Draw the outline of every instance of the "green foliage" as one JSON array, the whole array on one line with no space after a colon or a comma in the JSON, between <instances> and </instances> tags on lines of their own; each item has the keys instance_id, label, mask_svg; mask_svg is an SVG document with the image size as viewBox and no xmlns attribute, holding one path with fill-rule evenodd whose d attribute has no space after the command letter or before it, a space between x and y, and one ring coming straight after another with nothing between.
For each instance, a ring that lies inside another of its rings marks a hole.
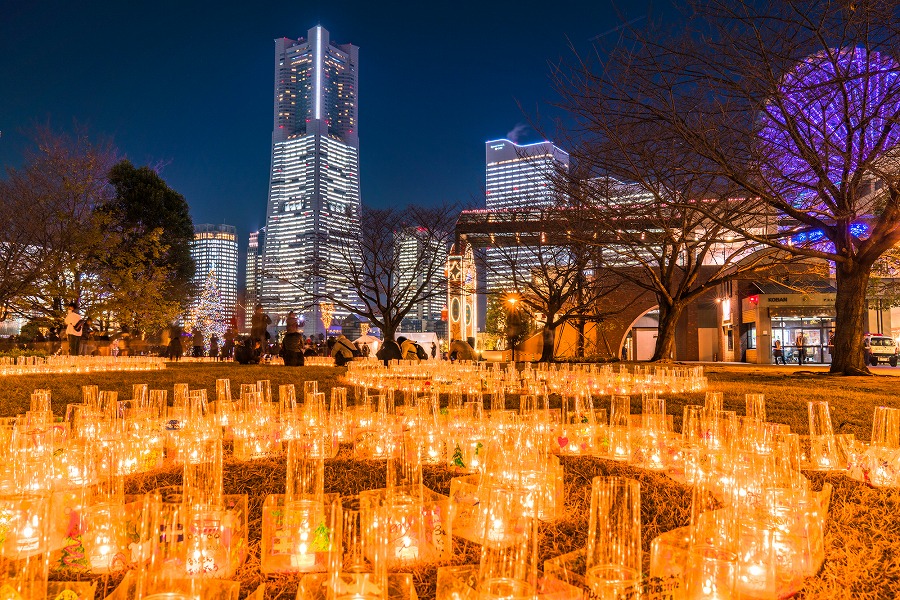
<instances>
[{"instance_id":1,"label":"green foliage","mask_svg":"<svg viewBox=\"0 0 900 600\"><path fill-rule=\"evenodd\" d=\"M0 352L0 357L6 357L15 358L23 356L29 356L45 357L47 356L47 352L43 350L37 350L14 348L10 350Z\"/></svg>"},{"instance_id":2,"label":"green foliage","mask_svg":"<svg viewBox=\"0 0 900 600\"><path fill-rule=\"evenodd\" d=\"M46 336L49 332L49 330L57 325L54 321L45 317L40 317L35 319L30 319L26 324L22 326L19 337L23 340L31 341L36 339L40 335Z\"/></svg>"},{"instance_id":3,"label":"green foliage","mask_svg":"<svg viewBox=\"0 0 900 600\"><path fill-rule=\"evenodd\" d=\"M125 244L150 236L158 236L158 247L155 253L145 255L142 260L145 264L168 271L164 286L164 295L184 306L190 295L195 266L190 254L190 244L194 237L194 227L187 203L182 195L171 189L155 171L148 167L135 167L126 159L113 166L109 173L109 181L114 189L114 198L103 207L103 211L112 217L110 227L121 235Z\"/></svg>"},{"instance_id":4,"label":"green foliage","mask_svg":"<svg viewBox=\"0 0 900 600\"><path fill-rule=\"evenodd\" d=\"M883 309L900 306L900 248L894 247L883 254L874 264L868 285L867 294L868 305L870 309L878 308Z\"/></svg>"},{"instance_id":5,"label":"green foliage","mask_svg":"<svg viewBox=\"0 0 900 600\"><path fill-rule=\"evenodd\" d=\"M123 160L114 165L108 173L113 195L93 212L96 231L94 244L95 268L99 287L91 305L92 310L114 315L117 322L137 331L159 330L172 322L183 310L190 296L194 265L190 255L190 243L195 232L184 197L171 189L150 167L135 168L130 162Z\"/></svg>"},{"instance_id":6,"label":"green foliage","mask_svg":"<svg viewBox=\"0 0 900 600\"><path fill-rule=\"evenodd\" d=\"M35 150L26 155L23 168L8 171L6 179L0 182L0 236L11 243L0 247L0 320L8 313L43 318L60 326L69 301L78 301L83 315L93 317L99 325L121 324L138 331L156 330L168 324L182 311L190 295L194 265L189 253L194 230L185 200L148 167L137 168L126 161L116 162L116 151L107 143L95 143L84 132L64 136L43 128L35 134Z\"/></svg>"},{"instance_id":7,"label":"green foliage","mask_svg":"<svg viewBox=\"0 0 900 600\"><path fill-rule=\"evenodd\" d=\"M501 298L496 295L489 295L487 301L487 306L485 324L485 329L486 333L505 336L507 311Z\"/></svg>"},{"instance_id":8,"label":"green foliage","mask_svg":"<svg viewBox=\"0 0 900 600\"><path fill-rule=\"evenodd\" d=\"M451 464L456 467L461 468L465 468L462 451L458 443L455 447L453 454L451 458Z\"/></svg>"}]
</instances>

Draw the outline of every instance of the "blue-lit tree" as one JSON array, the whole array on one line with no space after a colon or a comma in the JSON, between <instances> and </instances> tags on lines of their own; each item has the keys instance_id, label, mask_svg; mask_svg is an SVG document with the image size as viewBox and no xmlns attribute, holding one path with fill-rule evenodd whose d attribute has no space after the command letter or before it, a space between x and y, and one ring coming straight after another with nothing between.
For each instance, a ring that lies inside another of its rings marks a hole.
<instances>
[{"instance_id":1,"label":"blue-lit tree","mask_svg":"<svg viewBox=\"0 0 900 600\"><path fill-rule=\"evenodd\" d=\"M896 158L900 141L900 66L892 56L863 46L846 45L836 48L825 48L800 62L783 76L781 84L761 112L756 138L761 190L769 204L794 221L797 234L779 241L796 243L799 251L820 255L833 263L837 290L834 371L852 373L866 370L861 354L867 284L875 261L900 241L900 175Z\"/></svg>"},{"instance_id":2,"label":"blue-lit tree","mask_svg":"<svg viewBox=\"0 0 900 600\"><path fill-rule=\"evenodd\" d=\"M690 197L683 202L745 238L829 265L836 283L836 325L832 373L866 374L863 350L867 284L875 261L900 241L900 21L896 1L802 0L797 2L736 0L695 0L683 34L650 27L650 31L629 31L615 50L618 62L628 67L615 70L614 92L627 109L604 117L650 123L688 155L697 155L699 168L737 188L736 195L748 198L744 212L753 218L737 225Z\"/></svg>"}]
</instances>

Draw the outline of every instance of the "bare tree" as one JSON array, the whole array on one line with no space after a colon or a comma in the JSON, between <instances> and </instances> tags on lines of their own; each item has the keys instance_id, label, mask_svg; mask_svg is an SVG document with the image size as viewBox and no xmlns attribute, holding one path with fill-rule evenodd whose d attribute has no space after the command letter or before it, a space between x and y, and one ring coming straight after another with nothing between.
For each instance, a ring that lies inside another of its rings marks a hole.
<instances>
[{"instance_id":1,"label":"bare tree","mask_svg":"<svg viewBox=\"0 0 900 600\"><path fill-rule=\"evenodd\" d=\"M627 107L597 84L589 71L579 68L567 73L558 72L556 82L563 99L561 105L573 117L577 127L569 130L566 143L577 169L557 173L556 186L570 190L561 201L560 212L569 221L568 234L572 244L596 246L598 267L656 295L659 308L659 330L652 360L665 361L675 357L675 330L686 308L700 297L714 292L725 282L752 276L763 277L772 269L780 273L786 254L734 233L734 228L766 229L767 223L745 207L752 202L735 196L735 187L723 179L710 175L707 162L678 143L665 129L632 117Z\"/></svg>"},{"instance_id":2,"label":"bare tree","mask_svg":"<svg viewBox=\"0 0 900 600\"><path fill-rule=\"evenodd\" d=\"M381 329L385 340L392 340L402 320L416 305L447 294L445 267L458 210L457 206L448 204L432 207L411 205L401 209L394 208L378 209L363 207L360 216L360 236L340 238L336 246L337 260L324 261L316 266L317 275L349 292L350 300L346 296L325 292L319 300L326 300L338 307L365 318Z\"/></svg>"},{"instance_id":3,"label":"bare tree","mask_svg":"<svg viewBox=\"0 0 900 600\"><path fill-rule=\"evenodd\" d=\"M18 189L22 184L20 173L10 172L8 179L0 182L0 320L4 320L10 315L14 299L27 292L40 280L51 261L51 256L44 241L47 231L43 223L32 218L33 210L25 195L19 193Z\"/></svg>"},{"instance_id":4,"label":"bare tree","mask_svg":"<svg viewBox=\"0 0 900 600\"><path fill-rule=\"evenodd\" d=\"M540 361L546 362L554 359L558 329L568 321L580 323L585 320L602 321L605 315L600 310L601 299L617 289L618 282L609 277L607 273L597 269L599 253L595 246L580 239L589 237L581 224L570 221L564 213L554 207L537 207L530 209L521 209L532 223L540 223L540 231L529 233L520 232L506 236L495 236L495 243L485 260L480 261L486 273L502 283L503 290L500 304L508 311L525 310L541 324L542 350ZM573 228L581 232L581 236L573 235Z\"/></svg>"},{"instance_id":5,"label":"bare tree","mask_svg":"<svg viewBox=\"0 0 900 600\"><path fill-rule=\"evenodd\" d=\"M900 240L900 170L897 163L900 132L900 32L896 1L817 0L754 2L747 0L709 0L696 2L683 34L670 35L660 29L630 32L590 76L595 88L614 100L619 109L608 118L650 123L709 165L711 174L726 179L743 190L742 196L759 200L745 207L761 220L778 217L776 229L737 224L700 203L695 206L712 221L735 230L743 237L783 251L833 263L836 286L836 323L832 373L867 374L862 343L866 304L865 295L873 263Z\"/></svg>"},{"instance_id":6,"label":"bare tree","mask_svg":"<svg viewBox=\"0 0 900 600\"><path fill-rule=\"evenodd\" d=\"M82 130L70 135L60 135L47 128L40 128L35 132L36 150L26 155L24 168L8 171L2 199L4 238L3 260L13 272L15 263L24 268L19 280L2 286L6 310L27 317L42 315L59 321L65 313L65 302L75 300L95 302L101 284L93 274L93 265L104 248L94 209L112 197L107 175L115 160L115 152L109 142L93 143Z\"/></svg>"}]
</instances>

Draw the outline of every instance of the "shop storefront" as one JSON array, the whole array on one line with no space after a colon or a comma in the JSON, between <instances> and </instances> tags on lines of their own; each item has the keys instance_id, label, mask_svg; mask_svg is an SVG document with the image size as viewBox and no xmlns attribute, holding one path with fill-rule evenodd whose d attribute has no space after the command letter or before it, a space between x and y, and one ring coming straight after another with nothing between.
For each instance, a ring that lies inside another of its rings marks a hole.
<instances>
[{"instance_id":1,"label":"shop storefront","mask_svg":"<svg viewBox=\"0 0 900 600\"><path fill-rule=\"evenodd\" d=\"M744 298L741 303L741 322L740 329L741 345L744 350L743 360L750 363L765 364L774 363L773 348L778 341L787 364L799 364L800 360L805 364L827 364L831 362L831 347L829 343L833 334L835 325L834 293L814 293L808 294L790 293L768 294L761 293Z\"/></svg>"}]
</instances>

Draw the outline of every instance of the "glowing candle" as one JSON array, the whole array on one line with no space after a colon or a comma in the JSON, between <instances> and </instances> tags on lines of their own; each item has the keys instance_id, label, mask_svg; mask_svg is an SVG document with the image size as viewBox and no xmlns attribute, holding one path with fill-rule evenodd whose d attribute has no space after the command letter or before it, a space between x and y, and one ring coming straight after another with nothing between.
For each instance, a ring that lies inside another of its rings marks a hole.
<instances>
[{"instance_id":1,"label":"glowing candle","mask_svg":"<svg viewBox=\"0 0 900 600\"><path fill-rule=\"evenodd\" d=\"M396 558L403 560L418 560L418 547L413 544L413 540L408 536L402 536L401 544L396 551Z\"/></svg>"}]
</instances>

